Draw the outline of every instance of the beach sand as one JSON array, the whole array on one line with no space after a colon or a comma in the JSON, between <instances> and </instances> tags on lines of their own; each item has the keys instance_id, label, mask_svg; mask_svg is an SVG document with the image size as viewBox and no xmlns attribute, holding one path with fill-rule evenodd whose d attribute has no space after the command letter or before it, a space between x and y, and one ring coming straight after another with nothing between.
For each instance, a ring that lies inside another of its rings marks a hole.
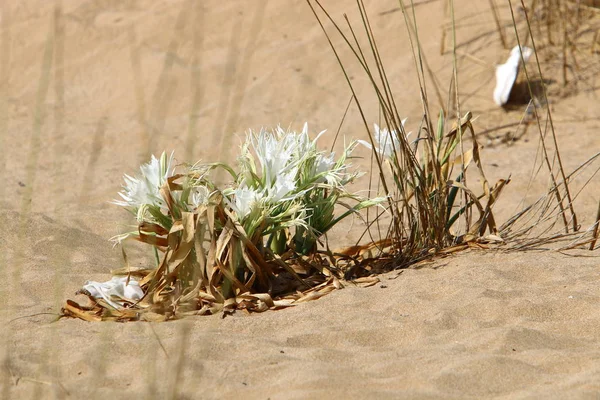
<instances>
[{"instance_id":1,"label":"beach sand","mask_svg":"<svg viewBox=\"0 0 600 400\"><path fill-rule=\"evenodd\" d=\"M62 304L88 280L109 280L109 270L122 266L121 251L107 240L133 222L125 211L109 203L119 192L123 173L132 174L151 154L174 150L177 161L233 161L246 130L279 125L300 129L307 120L312 134L328 128L320 146L330 146L350 97L348 86L322 32L305 1L166 1L142 2L33 0L2 5L0 46L0 125L3 162L0 213L3 224L0 265L6 276L0 283L0 398L201 398L474 398L568 398L597 399L600 395L600 263L595 252L560 253L552 251L509 252L469 250L411 269L383 274L378 285L367 288L350 287L288 309L249 315L240 312L224 319L217 315L162 323L89 323L69 318L54 322ZM539 142L535 124L515 143L501 140L518 125L524 109L507 112L493 106L494 64L505 60L509 52L500 47L487 2L455 1L462 25L458 28L461 110L473 112L483 149L484 166L490 182L512 176L495 210L499 222L545 192L549 182L543 173L529 186L529 179ZM408 118L407 129L417 131L422 114L418 86L402 16L395 1L372 2L367 6L400 112ZM574 89L573 83L550 101L565 169L571 171L600 149L597 86L592 80ZM446 97L452 71L451 53L440 55L441 24L447 21L442 2L432 1L415 7L423 49ZM345 49L341 53L369 118L376 123L377 107L367 79ZM600 190L597 176L576 201L583 226L593 224ZM351 245L365 227L357 218L337 228L331 236L335 246ZM341 130L344 140L365 139L365 127L353 106ZM330 14L341 21L343 12L360 27L354 1L326 1ZM153 259L143 247L127 246L131 265L148 265ZM368 151L359 147L354 165L369 169ZM366 189L365 179L351 189Z\"/></svg>"}]
</instances>

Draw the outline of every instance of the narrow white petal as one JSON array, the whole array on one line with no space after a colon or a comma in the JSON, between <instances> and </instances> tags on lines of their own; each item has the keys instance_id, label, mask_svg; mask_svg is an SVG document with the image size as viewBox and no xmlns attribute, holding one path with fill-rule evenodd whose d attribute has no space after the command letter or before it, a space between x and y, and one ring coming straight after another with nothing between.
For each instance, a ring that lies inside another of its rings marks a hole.
<instances>
[{"instance_id":1,"label":"narrow white petal","mask_svg":"<svg viewBox=\"0 0 600 400\"><path fill-rule=\"evenodd\" d=\"M357 140L358 143L366 147L371 150L373 149L373 147L369 142L362 140Z\"/></svg>"}]
</instances>

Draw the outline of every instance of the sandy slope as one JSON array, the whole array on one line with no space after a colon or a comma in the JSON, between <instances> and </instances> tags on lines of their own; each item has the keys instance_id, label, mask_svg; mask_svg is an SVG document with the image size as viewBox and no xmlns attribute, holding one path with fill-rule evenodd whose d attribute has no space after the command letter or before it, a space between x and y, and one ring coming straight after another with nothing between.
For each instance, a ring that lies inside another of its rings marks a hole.
<instances>
[{"instance_id":1,"label":"sandy slope","mask_svg":"<svg viewBox=\"0 0 600 400\"><path fill-rule=\"evenodd\" d=\"M600 394L600 277L597 259L546 252L512 254L474 251L443 259L425 268L384 275L380 285L366 289L348 288L289 310L228 318L206 317L163 324L92 324L70 319L51 323L62 302L88 279L108 279L108 270L121 265L120 252L106 240L129 222L124 212L107 203L119 189L121 173L134 171L150 152L173 149L180 161L232 159L245 129L280 124L298 127L307 119L313 130L330 129L323 145L331 141L349 99L348 87L313 16L304 1L171 1L139 2L18 1L2 7L0 47L0 115L4 164L0 202L3 231L0 265L6 276L0 284L1 398L87 398L163 397L175 393L182 398L449 398L597 398ZM496 110L491 99L494 63L503 61L507 53L499 48L486 2L456 1L462 15L473 15L458 32L459 39L478 38L459 49L482 59L483 65L461 55L462 110L473 110L480 131L517 123L522 113ZM368 6L402 113L409 117L408 130L418 128L420 106L409 45L396 3L380 1ZM551 100L567 169L572 169L600 149L597 92L592 81L574 96ZM513 175L498 211L500 217L510 216L525 193L537 144L534 128L520 141L509 147L495 139L515 126L493 131L483 138L489 180ZM444 21L443 5L437 1L416 7L424 49L440 82L448 82L451 58L439 55L441 30L434 20ZM378 115L365 78L355 67L350 74L363 96L366 113L374 122ZM578 202L589 223L598 201L598 178ZM352 108L343 130L347 139L365 136L356 109ZM345 11L353 21L358 21L352 0L327 1L328 8L338 17ZM336 242L346 243L362 229L357 222L337 229ZM147 262L146 254L131 248L130 258L137 263ZM548 185L542 178L533 184L531 193L538 193ZM367 160L357 160L357 166L368 167Z\"/></svg>"}]
</instances>

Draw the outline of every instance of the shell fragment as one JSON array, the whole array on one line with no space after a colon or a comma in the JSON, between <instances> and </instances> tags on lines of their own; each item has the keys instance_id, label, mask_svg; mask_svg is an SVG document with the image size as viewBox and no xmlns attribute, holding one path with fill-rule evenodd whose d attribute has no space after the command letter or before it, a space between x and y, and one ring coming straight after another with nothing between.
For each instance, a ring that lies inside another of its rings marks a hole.
<instances>
[{"instance_id":1,"label":"shell fragment","mask_svg":"<svg viewBox=\"0 0 600 400\"><path fill-rule=\"evenodd\" d=\"M129 278L129 282L127 282L128 277L119 277L115 276L109 281L103 283L92 281L87 281L83 287L83 290L87 292L91 296L96 299L102 298L103 300L116 309L122 309L126 301L133 303L143 298L144 294L138 282L132 278Z\"/></svg>"},{"instance_id":2,"label":"shell fragment","mask_svg":"<svg viewBox=\"0 0 600 400\"><path fill-rule=\"evenodd\" d=\"M516 80L521 62L521 56L519 46L516 46L511 50L511 54L506 63L498 65L496 68L496 86L494 90L493 97L494 101L498 106L502 106L506 104L509 98L512 89ZM532 48L524 47L522 49L523 60L526 62L529 59L533 52Z\"/></svg>"}]
</instances>

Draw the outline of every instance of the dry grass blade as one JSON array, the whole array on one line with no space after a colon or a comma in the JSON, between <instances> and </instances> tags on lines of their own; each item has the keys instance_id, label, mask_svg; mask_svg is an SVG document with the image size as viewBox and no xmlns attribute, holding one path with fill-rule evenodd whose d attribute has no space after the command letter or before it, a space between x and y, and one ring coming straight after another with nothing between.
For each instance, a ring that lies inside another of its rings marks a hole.
<instances>
[{"instance_id":1,"label":"dry grass blade","mask_svg":"<svg viewBox=\"0 0 600 400\"><path fill-rule=\"evenodd\" d=\"M589 250L594 250L600 231L599 227L600 225L600 200L599 202L598 209L596 217L596 221L594 225L592 236L592 240L590 244Z\"/></svg>"}]
</instances>

